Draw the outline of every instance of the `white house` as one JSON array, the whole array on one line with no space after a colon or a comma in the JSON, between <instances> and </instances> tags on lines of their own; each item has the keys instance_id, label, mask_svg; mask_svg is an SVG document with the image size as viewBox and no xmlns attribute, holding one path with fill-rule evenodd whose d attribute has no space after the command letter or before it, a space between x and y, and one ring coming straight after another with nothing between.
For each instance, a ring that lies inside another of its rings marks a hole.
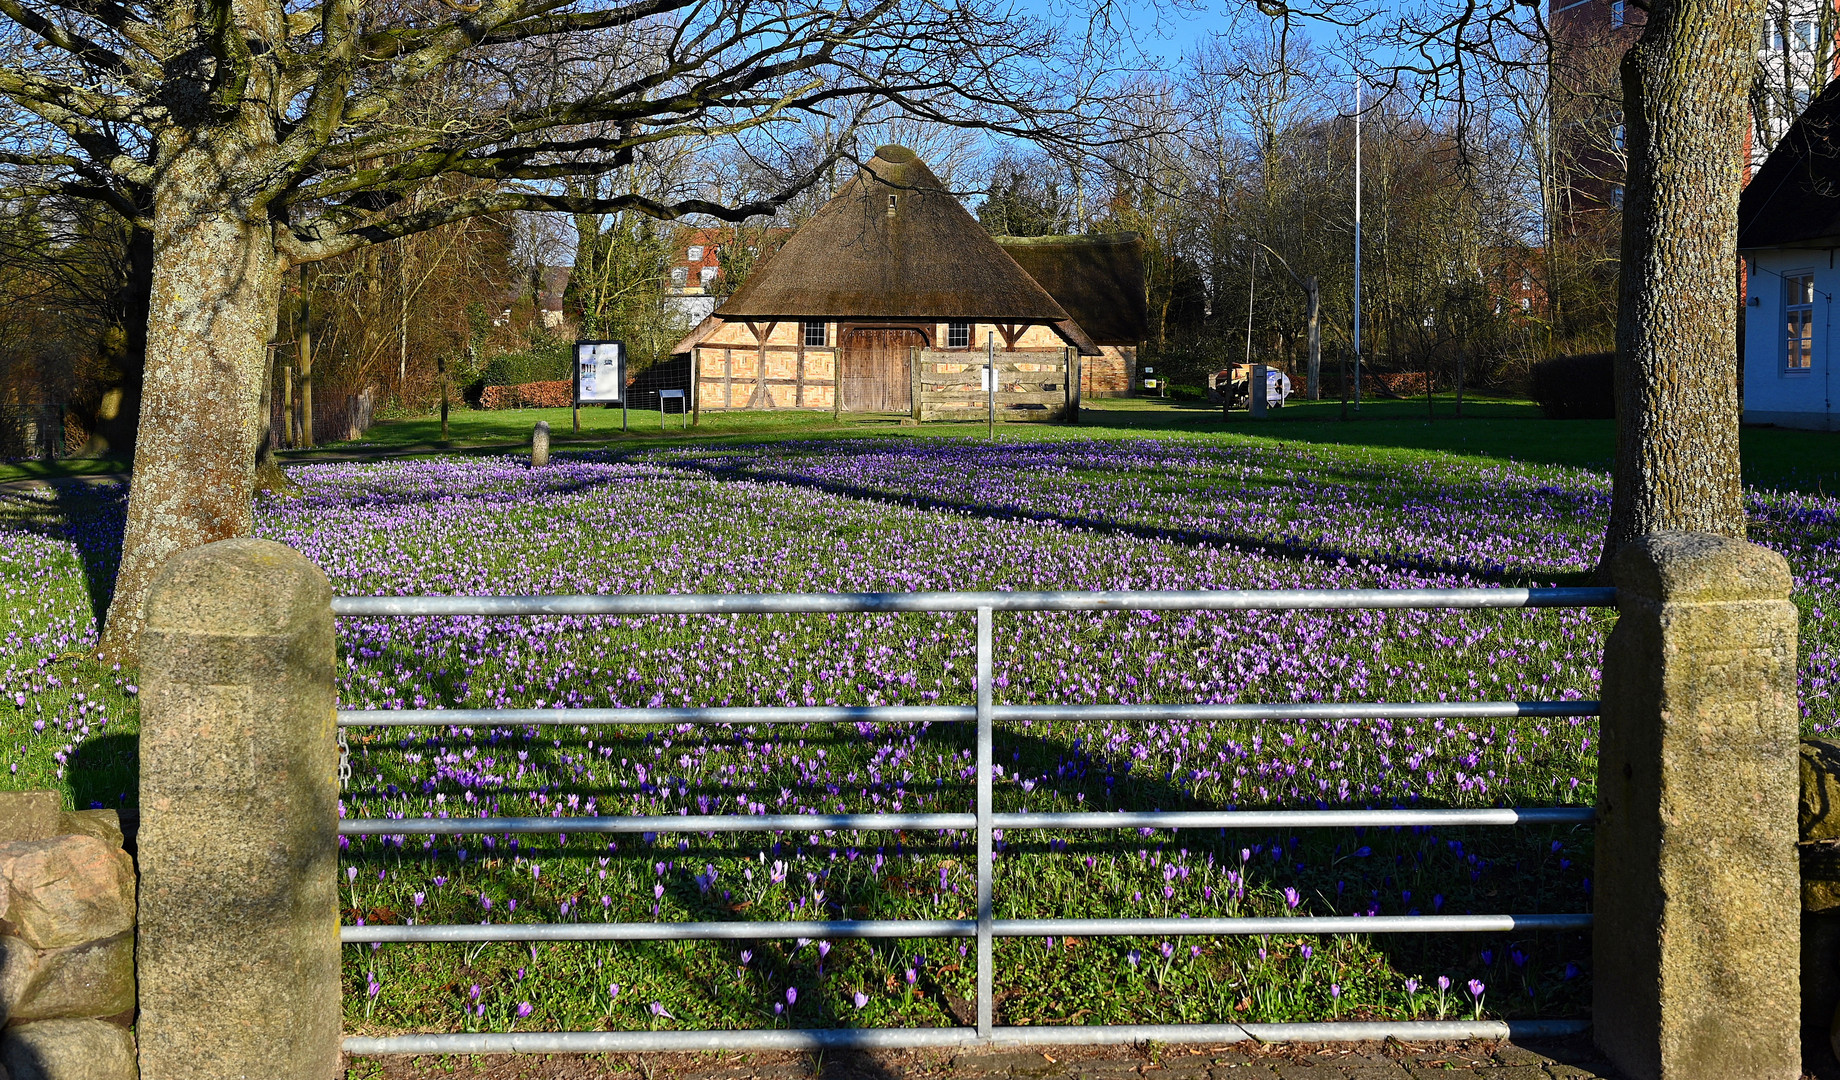
<instances>
[{"instance_id":1,"label":"white house","mask_svg":"<svg viewBox=\"0 0 1840 1080\"><path fill-rule=\"evenodd\" d=\"M1743 414L1744 422L1821 430L1840 430L1840 381L1835 372L1840 346L1834 335L1834 296L1840 292L1840 269L1836 269L1836 250L1840 248L1840 82L1822 93L1790 129L1749 183L1740 202L1738 247L1742 258L1746 300L1743 341Z\"/></svg>"}]
</instances>

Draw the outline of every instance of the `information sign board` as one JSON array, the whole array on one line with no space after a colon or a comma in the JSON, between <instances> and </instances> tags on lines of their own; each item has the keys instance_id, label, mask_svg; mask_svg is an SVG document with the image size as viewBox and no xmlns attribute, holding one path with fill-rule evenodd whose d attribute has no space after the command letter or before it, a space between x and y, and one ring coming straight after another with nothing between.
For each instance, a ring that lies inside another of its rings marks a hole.
<instances>
[{"instance_id":1,"label":"information sign board","mask_svg":"<svg viewBox=\"0 0 1840 1080\"><path fill-rule=\"evenodd\" d=\"M626 384L626 350L623 342L608 340L577 340L576 345L576 360L575 403L580 404L599 403L624 404Z\"/></svg>"}]
</instances>

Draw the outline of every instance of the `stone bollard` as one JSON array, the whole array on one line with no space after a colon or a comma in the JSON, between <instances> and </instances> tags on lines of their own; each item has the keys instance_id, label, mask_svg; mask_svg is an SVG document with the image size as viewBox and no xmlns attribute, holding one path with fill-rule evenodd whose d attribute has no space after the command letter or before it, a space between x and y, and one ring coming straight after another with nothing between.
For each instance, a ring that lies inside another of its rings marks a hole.
<instances>
[{"instance_id":1,"label":"stone bollard","mask_svg":"<svg viewBox=\"0 0 1840 1080\"><path fill-rule=\"evenodd\" d=\"M1792 581L1786 562L1772 551L1732 539L1700 534L1662 533L1642 538L1619 553L1612 563L1620 616L1607 644L1603 675L1596 834L1593 1027L1596 1043L1631 1080L1795 1080L1802 1075L1798 1027L1799 889L1796 846L1798 793L1797 612L1788 599Z\"/></svg>"},{"instance_id":2,"label":"stone bollard","mask_svg":"<svg viewBox=\"0 0 1840 1080\"><path fill-rule=\"evenodd\" d=\"M532 441L531 466L536 467L546 466L549 462L550 436L549 426L546 421L537 421L534 427Z\"/></svg>"},{"instance_id":3,"label":"stone bollard","mask_svg":"<svg viewBox=\"0 0 1840 1080\"><path fill-rule=\"evenodd\" d=\"M127 1028L135 1016L134 948L135 878L132 861L123 848L117 812L110 810L62 811L62 796L54 791L0 792L0 1027L0 1075L16 1080L135 1080L134 1041Z\"/></svg>"},{"instance_id":4,"label":"stone bollard","mask_svg":"<svg viewBox=\"0 0 1840 1080\"><path fill-rule=\"evenodd\" d=\"M138 855L141 877L138 951L141 1080L220 1080L263 1076L331 1080L340 1052L339 917L336 882L338 793L331 590L324 573L292 549L264 540L234 539L178 553L161 568L147 599L142 644Z\"/></svg>"}]
</instances>

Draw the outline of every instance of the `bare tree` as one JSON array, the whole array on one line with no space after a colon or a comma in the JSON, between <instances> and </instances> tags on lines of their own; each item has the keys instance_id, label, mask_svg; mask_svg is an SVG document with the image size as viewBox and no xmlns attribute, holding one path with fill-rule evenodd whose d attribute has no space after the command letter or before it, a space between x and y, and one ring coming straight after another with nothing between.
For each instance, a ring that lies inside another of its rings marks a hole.
<instances>
[{"instance_id":1,"label":"bare tree","mask_svg":"<svg viewBox=\"0 0 1840 1080\"><path fill-rule=\"evenodd\" d=\"M98 199L153 236L153 269L142 417L122 559L102 644L109 654L132 660L151 576L172 552L248 532L263 390L281 277L286 269L480 214L536 210L588 213L704 214L729 221L772 212L819 176L817 170L746 203L638 191L570 195L559 182L616 170L642 147L673 141L742 138L799 114L840 113L874 101L929 119L1033 137L1071 136L1092 67L1056 63L1057 37L1000 0L477 0L402 0L374 6L351 0L0 0L0 91L12 134L0 156L0 196L56 194ZM463 88L433 110L411 107L434 85ZM482 187L441 187L443 177L481 181Z\"/></svg>"},{"instance_id":2,"label":"bare tree","mask_svg":"<svg viewBox=\"0 0 1840 1080\"><path fill-rule=\"evenodd\" d=\"M1743 180L1745 136L1765 0L1649 0L1628 5L1643 30L1621 61L1621 88L1629 168L1622 203L1616 373L1618 447L1613 470L1614 494L1601 565L1637 536L1664 530L1691 530L1743 537L1746 528L1738 459L1736 209ZM1525 42L1554 45L1539 4L1527 7L1504 0L1425 0L1407 15L1386 21L1375 43L1416 59L1397 65L1397 70L1423 80L1466 121L1482 73L1515 63Z\"/></svg>"}]
</instances>

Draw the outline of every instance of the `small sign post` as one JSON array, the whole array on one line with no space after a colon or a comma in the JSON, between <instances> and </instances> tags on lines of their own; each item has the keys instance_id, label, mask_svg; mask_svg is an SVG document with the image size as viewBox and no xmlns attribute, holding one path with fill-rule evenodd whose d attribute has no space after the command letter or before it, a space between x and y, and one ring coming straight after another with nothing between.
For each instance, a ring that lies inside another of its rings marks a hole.
<instances>
[{"instance_id":1,"label":"small sign post","mask_svg":"<svg viewBox=\"0 0 1840 1080\"><path fill-rule=\"evenodd\" d=\"M994 363L994 333L987 333L987 362L984 372L984 382L988 397L987 437L994 442L994 405L996 382L996 373Z\"/></svg>"},{"instance_id":2,"label":"small sign post","mask_svg":"<svg viewBox=\"0 0 1840 1080\"><path fill-rule=\"evenodd\" d=\"M574 430L579 433L579 407L585 403L620 403L622 410L622 432L627 431L628 413L626 377L627 359L624 343L616 340L583 340L577 340L575 347L576 367L573 401Z\"/></svg>"}]
</instances>

